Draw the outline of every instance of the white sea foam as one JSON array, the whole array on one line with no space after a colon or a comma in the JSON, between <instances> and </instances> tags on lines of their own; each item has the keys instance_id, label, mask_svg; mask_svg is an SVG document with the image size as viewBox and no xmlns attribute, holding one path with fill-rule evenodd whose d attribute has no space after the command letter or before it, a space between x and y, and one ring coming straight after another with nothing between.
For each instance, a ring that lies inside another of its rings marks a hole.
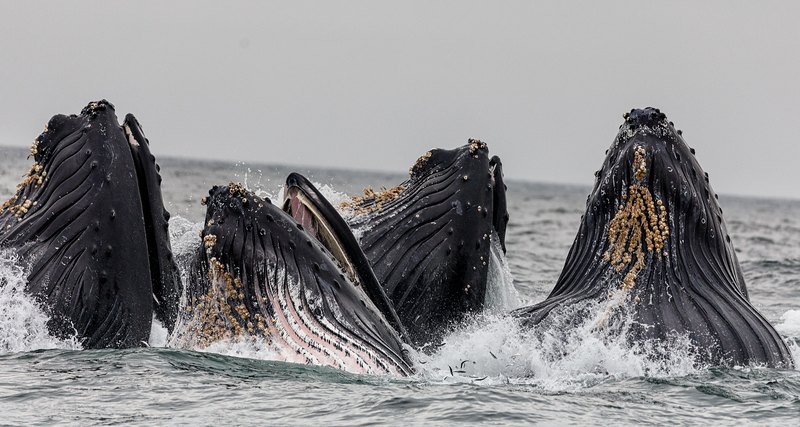
<instances>
[{"instance_id":1,"label":"white sea foam","mask_svg":"<svg viewBox=\"0 0 800 427\"><path fill-rule=\"evenodd\" d=\"M775 329L786 339L794 360L796 370L800 370L800 310L789 310L780 317L781 322L775 325Z\"/></svg>"},{"instance_id":2,"label":"white sea foam","mask_svg":"<svg viewBox=\"0 0 800 427\"><path fill-rule=\"evenodd\" d=\"M314 184L317 188L328 201L335 207L339 207L342 203L350 201L352 199L346 193L338 191L331 186L327 184L321 184L315 182Z\"/></svg>"},{"instance_id":3,"label":"white sea foam","mask_svg":"<svg viewBox=\"0 0 800 427\"><path fill-rule=\"evenodd\" d=\"M17 256L9 251L0 251L0 352L5 353L59 348L64 349L81 349L79 342L75 338L59 339L52 336L48 333L47 323L49 318L40 305L25 290L27 274L21 266Z\"/></svg>"},{"instance_id":4,"label":"white sea foam","mask_svg":"<svg viewBox=\"0 0 800 427\"><path fill-rule=\"evenodd\" d=\"M485 307L487 312L495 314L502 314L521 306L521 299L519 294L514 285L513 278L507 260L500 244L499 237L496 232L492 232L491 241L490 262L488 268L486 299Z\"/></svg>"},{"instance_id":5,"label":"white sea foam","mask_svg":"<svg viewBox=\"0 0 800 427\"><path fill-rule=\"evenodd\" d=\"M187 302L186 295L186 291L189 280L188 274L190 270L193 256L200 244L200 233L203 228L203 221L196 223L177 215L169 219L169 227L171 246L174 258L179 268L182 285L182 292L179 302L180 307L185 307ZM169 337L166 338L164 345L168 345ZM151 339L151 346L158 346L153 344Z\"/></svg>"},{"instance_id":6,"label":"white sea foam","mask_svg":"<svg viewBox=\"0 0 800 427\"><path fill-rule=\"evenodd\" d=\"M627 338L627 331L633 324L631 316L617 316L604 327L596 327L604 324L609 306L613 301L589 303L582 307L551 314L547 322L530 329L521 327L516 319L500 315L489 315L479 318L446 337L445 344L433 355L416 355L421 364L421 375L432 380L471 382L479 384L505 383L509 381L535 385L553 391L580 389L609 377L666 376L681 376L697 372L700 367L696 366L693 352L688 337L676 335L667 342L646 342L633 345ZM583 320L574 325L577 313L581 308L589 310Z\"/></svg>"},{"instance_id":7,"label":"white sea foam","mask_svg":"<svg viewBox=\"0 0 800 427\"><path fill-rule=\"evenodd\" d=\"M781 316L781 322L775 325L776 330L783 335L795 338L800 338L800 310L789 310Z\"/></svg>"},{"instance_id":8,"label":"white sea foam","mask_svg":"<svg viewBox=\"0 0 800 427\"><path fill-rule=\"evenodd\" d=\"M192 253L196 250L200 243L200 239L199 234L203 227L203 222L193 222L178 215L170 218L169 225L170 240L173 253L177 256L186 255Z\"/></svg>"},{"instance_id":9,"label":"white sea foam","mask_svg":"<svg viewBox=\"0 0 800 427\"><path fill-rule=\"evenodd\" d=\"M169 336L169 331L154 317L151 326L151 330L148 342L148 347L165 347Z\"/></svg>"}]
</instances>

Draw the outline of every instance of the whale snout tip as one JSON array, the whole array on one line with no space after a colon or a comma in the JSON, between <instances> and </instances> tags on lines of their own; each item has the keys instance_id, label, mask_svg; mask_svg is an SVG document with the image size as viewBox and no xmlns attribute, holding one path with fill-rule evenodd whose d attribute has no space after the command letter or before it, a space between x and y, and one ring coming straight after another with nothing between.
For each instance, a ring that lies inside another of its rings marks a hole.
<instances>
[{"instance_id":1,"label":"whale snout tip","mask_svg":"<svg viewBox=\"0 0 800 427\"><path fill-rule=\"evenodd\" d=\"M296 172L291 172L286 179L286 187L299 186L305 185L308 181L304 176Z\"/></svg>"},{"instance_id":2,"label":"whale snout tip","mask_svg":"<svg viewBox=\"0 0 800 427\"><path fill-rule=\"evenodd\" d=\"M622 115L626 123L632 127L636 128L641 127L654 127L660 124L666 120L666 115L657 108L649 107L641 109L633 109Z\"/></svg>"},{"instance_id":3,"label":"whale snout tip","mask_svg":"<svg viewBox=\"0 0 800 427\"><path fill-rule=\"evenodd\" d=\"M93 101L88 104L81 112L82 115L86 115L95 116L100 112L108 110L115 111L114 105L106 99L102 99L98 101Z\"/></svg>"},{"instance_id":4,"label":"whale snout tip","mask_svg":"<svg viewBox=\"0 0 800 427\"><path fill-rule=\"evenodd\" d=\"M477 151L482 150L486 151L488 154L488 145L480 139L476 138L468 138L468 146L470 154L476 154Z\"/></svg>"},{"instance_id":5,"label":"whale snout tip","mask_svg":"<svg viewBox=\"0 0 800 427\"><path fill-rule=\"evenodd\" d=\"M227 185L221 186L214 185L209 191L208 196L201 198L201 205L208 206L209 212L222 215L228 215L232 214L243 215L245 211L261 208L265 203L268 204L272 201L267 197L260 197L240 183L232 182ZM250 203L251 201L258 203Z\"/></svg>"}]
</instances>

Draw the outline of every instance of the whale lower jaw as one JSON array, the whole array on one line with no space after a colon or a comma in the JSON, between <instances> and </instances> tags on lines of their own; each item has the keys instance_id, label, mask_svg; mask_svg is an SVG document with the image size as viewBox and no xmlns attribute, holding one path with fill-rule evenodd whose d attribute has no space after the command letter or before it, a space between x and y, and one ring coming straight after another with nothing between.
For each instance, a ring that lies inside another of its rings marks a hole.
<instances>
[{"instance_id":1,"label":"whale lower jaw","mask_svg":"<svg viewBox=\"0 0 800 427\"><path fill-rule=\"evenodd\" d=\"M274 294L271 300L271 311L276 313L266 325L272 348L289 361L321 366L331 366L354 374L380 374L407 375L408 373L390 358L386 358L363 343L363 339L342 328L336 320L323 317L319 318L309 315L312 309L303 296L299 285L285 282L272 282L269 287ZM282 275L277 271L277 278Z\"/></svg>"},{"instance_id":2,"label":"whale lower jaw","mask_svg":"<svg viewBox=\"0 0 800 427\"><path fill-rule=\"evenodd\" d=\"M236 301L242 285L240 280L234 278L212 258L208 276L208 291L196 301L191 315L180 320L171 344L183 347L205 348L216 342L232 342L242 340L265 340L275 360L319 366L328 366L356 374L386 374L404 376L411 373L406 365L385 354L359 336L348 329L345 320L337 319L335 309L332 318L311 314L319 311L323 301L312 306L300 284L294 281L284 268L269 268L265 276L266 282L252 284L253 289L257 289L256 304Z\"/></svg>"}]
</instances>

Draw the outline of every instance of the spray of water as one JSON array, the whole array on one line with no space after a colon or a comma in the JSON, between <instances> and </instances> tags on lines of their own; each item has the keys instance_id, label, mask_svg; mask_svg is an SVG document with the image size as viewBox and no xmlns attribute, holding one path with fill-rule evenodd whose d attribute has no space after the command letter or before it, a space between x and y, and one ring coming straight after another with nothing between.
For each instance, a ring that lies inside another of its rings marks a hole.
<instances>
[{"instance_id":1,"label":"spray of water","mask_svg":"<svg viewBox=\"0 0 800 427\"><path fill-rule=\"evenodd\" d=\"M496 232L492 232L491 240L490 262L488 268L488 282L485 306L487 313L498 315L508 312L521 306L521 299L519 293L514 285L512 275L507 260L500 244L500 239Z\"/></svg>"},{"instance_id":2,"label":"spray of water","mask_svg":"<svg viewBox=\"0 0 800 427\"><path fill-rule=\"evenodd\" d=\"M27 274L17 256L9 251L0 251L0 353L24 352L42 349L81 349L81 344L74 338L61 339L53 337L48 333L47 323L49 318L39 303L34 300L25 290Z\"/></svg>"},{"instance_id":3,"label":"spray of water","mask_svg":"<svg viewBox=\"0 0 800 427\"><path fill-rule=\"evenodd\" d=\"M444 346L431 356L418 355L423 368L422 375L433 380L472 382L484 384L502 383L511 381L536 385L548 390L560 391L581 388L604 380L609 377L652 376L681 376L697 372L701 368L694 363L694 349L686 336L675 335L665 342L632 343L627 338L627 331L634 322L629 315L616 316L612 323L599 330L596 326L605 313L607 303L588 302L581 307L572 307L551 315L549 321L531 329L522 329L516 319L500 315L488 315L477 318L447 337Z\"/></svg>"},{"instance_id":4,"label":"spray of water","mask_svg":"<svg viewBox=\"0 0 800 427\"><path fill-rule=\"evenodd\" d=\"M787 341L788 345L793 357L796 369L800 371L800 310L789 310L781 316L781 322L774 327Z\"/></svg>"}]
</instances>

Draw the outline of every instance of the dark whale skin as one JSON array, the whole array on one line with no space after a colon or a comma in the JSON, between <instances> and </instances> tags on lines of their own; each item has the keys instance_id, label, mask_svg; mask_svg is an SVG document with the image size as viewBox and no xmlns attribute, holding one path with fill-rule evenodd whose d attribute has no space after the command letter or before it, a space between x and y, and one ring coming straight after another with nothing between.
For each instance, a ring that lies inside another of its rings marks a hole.
<instances>
[{"instance_id":1,"label":"dark whale skin","mask_svg":"<svg viewBox=\"0 0 800 427\"><path fill-rule=\"evenodd\" d=\"M786 344L768 321L750 303L742 273L716 195L710 187L709 179L681 134L658 108L635 109L628 113L599 171L576 237L554 289L543 302L515 311L523 324L532 327L546 321L552 313L588 300L604 300L612 295L622 296L620 306L608 311L611 318L624 312L632 314L633 326L628 333L631 340L664 342L676 334L689 335L697 363L713 365L763 365L775 367L792 367L793 361Z\"/></svg>"},{"instance_id":2,"label":"dark whale skin","mask_svg":"<svg viewBox=\"0 0 800 427\"><path fill-rule=\"evenodd\" d=\"M0 213L0 246L15 250L29 271L26 290L41 303L50 316L49 327L55 336L77 336L85 348L122 348L142 346L148 341L154 310L154 279L159 281L155 297L163 297L163 288L180 286L176 265L149 256L149 240L168 253L169 245L166 223L167 213L163 208L156 165L146 146L133 153L124 129L136 126L138 139L145 140L134 117L129 115L123 127L119 124L112 104L103 100L91 103L77 115L58 115L53 117L32 147L34 166L18 187L16 194L4 204ZM159 232L148 233L152 215L162 218ZM146 189L141 187L137 176L142 173L151 175L143 181L156 180ZM144 212L143 196L153 211ZM150 274L153 269L164 272L164 277ZM163 310L177 312L177 305Z\"/></svg>"},{"instance_id":3,"label":"dark whale skin","mask_svg":"<svg viewBox=\"0 0 800 427\"><path fill-rule=\"evenodd\" d=\"M363 197L356 197L346 208L355 213L347 222L359 237L362 248L409 335L409 340L416 348L439 343L446 332L465 318L482 310L485 302L492 240L496 238L505 251L504 237L508 218L501 162L497 156L490 158L487 144L473 139L466 145L451 150L435 149L426 153L411 167L409 179L397 187L378 193L367 190Z\"/></svg>"}]
</instances>

